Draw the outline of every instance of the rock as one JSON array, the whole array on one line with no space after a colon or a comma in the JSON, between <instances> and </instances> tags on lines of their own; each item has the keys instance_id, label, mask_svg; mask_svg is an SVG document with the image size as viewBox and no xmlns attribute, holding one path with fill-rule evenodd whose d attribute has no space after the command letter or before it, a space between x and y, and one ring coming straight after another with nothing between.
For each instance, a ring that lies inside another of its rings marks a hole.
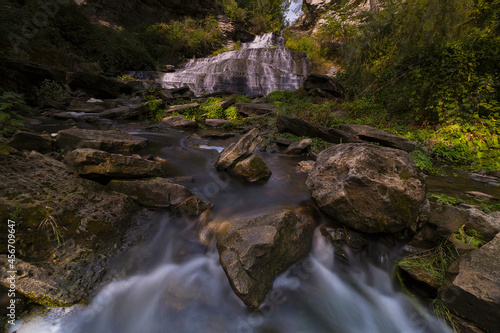
<instances>
[{"instance_id":1,"label":"rock","mask_svg":"<svg viewBox=\"0 0 500 333\"><path fill-rule=\"evenodd\" d=\"M303 139L303 140L296 142L292 143L284 152L284 153L289 154L297 154L297 155L302 153L308 149L312 143L312 139Z\"/></svg>"},{"instance_id":2,"label":"rock","mask_svg":"<svg viewBox=\"0 0 500 333\"><path fill-rule=\"evenodd\" d=\"M303 209L284 209L270 214L249 219L242 218L230 221L212 221L209 226L216 233L217 247L220 257L220 262L236 295L250 308L257 308L264 300L276 277L285 271L294 263L307 255L311 247L315 223L310 210Z\"/></svg>"},{"instance_id":3,"label":"rock","mask_svg":"<svg viewBox=\"0 0 500 333\"><path fill-rule=\"evenodd\" d=\"M166 117L162 119L162 122L167 125L172 127L181 128L194 128L198 127L196 121L183 118L182 116L172 116L170 117Z\"/></svg>"},{"instance_id":4,"label":"rock","mask_svg":"<svg viewBox=\"0 0 500 333\"><path fill-rule=\"evenodd\" d=\"M166 89L166 90L170 92L174 99L181 98L186 99L190 99L194 97L195 97L195 95L193 91L186 85L178 88Z\"/></svg>"},{"instance_id":5,"label":"rock","mask_svg":"<svg viewBox=\"0 0 500 333\"><path fill-rule=\"evenodd\" d=\"M435 227L437 237L441 240L458 231L463 225L466 232L472 230L479 234L485 241L489 241L493 239L496 234L500 232L500 213L496 212L488 214L481 211L475 208L465 209L467 210L452 206L445 206L439 209L432 209L428 224Z\"/></svg>"},{"instance_id":6,"label":"rock","mask_svg":"<svg viewBox=\"0 0 500 333\"><path fill-rule=\"evenodd\" d=\"M369 244L367 239L361 234L345 227L337 227L323 226L320 230L322 235L328 238L332 243L338 250L343 250L343 246L347 246L352 249L359 251L363 249Z\"/></svg>"},{"instance_id":7,"label":"rock","mask_svg":"<svg viewBox=\"0 0 500 333\"><path fill-rule=\"evenodd\" d=\"M392 233L400 231L416 223L420 211L426 203L426 185L411 156L404 151L367 144L343 144L334 146L320 153L313 169L308 176L307 185L314 199L320 208L326 215L351 228L368 233L377 233L381 232Z\"/></svg>"},{"instance_id":8,"label":"rock","mask_svg":"<svg viewBox=\"0 0 500 333\"><path fill-rule=\"evenodd\" d=\"M81 101L77 99L73 99L70 103L70 105L66 108L68 112L89 113L98 113L103 111L107 108L100 103L96 103L92 102L92 103L85 101Z\"/></svg>"},{"instance_id":9,"label":"rock","mask_svg":"<svg viewBox=\"0 0 500 333\"><path fill-rule=\"evenodd\" d=\"M233 143L224 149L220 154L215 166L217 170L224 170L229 168L240 160L245 158L251 155L258 144L262 143L262 139L259 135L259 130L255 128L250 131L241 137L237 142Z\"/></svg>"},{"instance_id":10,"label":"rock","mask_svg":"<svg viewBox=\"0 0 500 333\"><path fill-rule=\"evenodd\" d=\"M476 191L467 191L463 193L479 199L482 200L492 201L496 201L500 200L500 199L496 197L482 192Z\"/></svg>"},{"instance_id":11,"label":"rock","mask_svg":"<svg viewBox=\"0 0 500 333\"><path fill-rule=\"evenodd\" d=\"M366 125L352 124L343 124L345 125L340 125L340 129L344 131L352 134L356 136L360 139L370 142L375 142L383 146L399 149L409 152L411 152L417 148L417 143L399 136L391 134L386 132Z\"/></svg>"},{"instance_id":12,"label":"rock","mask_svg":"<svg viewBox=\"0 0 500 333\"><path fill-rule=\"evenodd\" d=\"M118 154L111 154L104 151L86 148L80 148L69 153L65 156L64 161L68 166L71 171L79 175L94 178L141 178L157 176L161 174L161 165L160 163L139 158L132 156L126 156Z\"/></svg>"},{"instance_id":13,"label":"rock","mask_svg":"<svg viewBox=\"0 0 500 333\"><path fill-rule=\"evenodd\" d=\"M201 104L196 103L192 103L190 104L185 104L170 106L167 111L169 113L183 113L186 111L199 109L200 105Z\"/></svg>"},{"instance_id":14,"label":"rock","mask_svg":"<svg viewBox=\"0 0 500 333\"><path fill-rule=\"evenodd\" d=\"M332 143L359 143L363 141L349 133L336 129L328 129L324 127L313 125L301 119L291 117L283 115L278 115L276 122L277 128L279 133L287 132L299 136L316 137Z\"/></svg>"},{"instance_id":15,"label":"rock","mask_svg":"<svg viewBox=\"0 0 500 333\"><path fill-rule=\"evenodd\" d=\"M297 172L302 173L309 173L313 168L315 164L315 161L307 160L309 161L302 161L298 163L297 168Z\"/></svg>"},{"instance_id":16,"label":"rock","mask_svg":"<svg viewBox=\"0 0 500 333\"><path fill-rule=\"evenodd\" d=\"M490 332L498 332L498 320L500 316L500 232L493 240L483 246L478 250L473 251L461 257L450 266L446 274L446 279L444 284L439 291L439 296L441 300L445 302L449 309L464 318L471 320L479 327Z\"/></svg>"},{"instance_id":17,"label":"rock","mask_svg":"<svg viewBox=\"0 0 500 333\"><path fill-rule=\"evenodd\" d=\"M118 98L122 94L130 95L132 92L132 88L125 84L104 77L100 75L96 75L89 72L77 72L71 73L67 76L67 84L73 91L79 89L99 99L107 99Z\"/></svg>"},{"instance_id":18,"label":"rock","mask_svg":"<svg viewBox=\"0 0 500 333\"><path fill-rule=\"evenodd\" d=\"M168 209L178 214L183 214L189 216L197 216L211 207L211 204L200 200L196 198L190 189L184 186L176 184L169 180L162 178L154 178L146 180L113 180L106 186L111 190L126 194L142 206L155 209Z\"/></svg>"},{"instance_id":19,"label":"rock","mask_svg":"<svg viewBox=\"0 0 500 333\"><path fill-rule=\"evenodd\" d=\"M294 143L294 141L278 136L274 138L277 145L283 146L287 147Z\"/></svg>"},{"instance_id":20,"label":"rock","mask_svg":"<svg viewBox=\"0 0 500 333\"><path fill-rule=\"evenodd\" d=\"M147 116L150 110L149 105L152 101L142 103L138 104L134 104L120 107L109 109L99 114L99 117L103 118L114 119L125 119L127 120L136 119L142 116L148 117ZM157 102L162 100L156 100L152 102Z\"/></svg>"},{"instance_id":21,"label":"rock","mask_svg":"<svg viewBox=\"0 0 500 333\"><path fill-rule=\"evenodd\" d=\"M205 126L217 128L221 127L225 124L230 123L230 121L229 120L219 119L213 119L209 118L205 120Z\"/></svg>"},{"instance_id":22,"label":"rock","mask_svg":"<svg viewBox=\"0 0 500 333\"><path fill-rule=\"evenodd\" d=\"M174 99L174 98L171 92L167 90L163 89L159 91L160 98L164 101L169 101Z\"/></svg>"},{"instance_id":23,"label":"rock","mask_svg":"<svg viewBox=\"0 0 500 333\"><path fill-rule=\"evenodd\" d=\"M29 151L33 150L37 151L41 153L48 153L54 150L54 142L49 138L34 133L23 131L17 131L14 135L9 142L10 146L20 151L25 150Z\"/></svg>"},{"instance_id":24,"label":"rock","mask_svg":"<svg viewBox=\"0 0 500 333\"><path fill-rule=\"evenodd\" d=\"M254 154L237 163L231 171L244 178L248 182L254 182L264 180L268 180L272 174L271 170L268 167L264 161L260 156Z\"/></svg>"},{"instance_id":25,"label":"rock","mask_svg":"<svg viewBox=\"0 0 500 333\"><path fill-rule=\"evenodd\" d=\"M120 130L114 130L106 131L72 128L65 130L59 131L57 136L56 143L57 147L61 148L67 151L79 148L89 148L101 150L113 153L128 153L143 148L147 145L148 141L146 138L131 135L124 131Z\"/></svg>"},{"instance_id":26,"label":"rock","mask_svg":"<svg viewBox=\"0 0 500 333\"><path fill-rule=\"evenodd\" d=\"M102 185L66 172L66 166L60 162L33 151L28 157L22 157L10 155L0 155L0 220L7 221L11 213L17 210L17 216L23 216L22 220L16 220L16 267L18 271L18 292L43 305L67 305L79 302L88 302L91 294L96 293L106 268L107 258L112 256L121 247L122 237L129 226L137 207L133 201L123 194L109 191ZM49 221L43 226L42 221L53 218L54 226L59 234L55 234ZM7 242L1 242L0 253L7 254ZM8 266L1 264L4 269Z\"/></svg>"},{"instance_id":27,"label":"rock","mask_svg":"<svg viewBox=\"0 0 500 333\"><path fill-rule=\"evenodd\" d=\"M312 90L319 91L326 93L323 97L329 97L340 98L344 96L344 90L341 83L335 79L331 77L324 75L314 74L310 74L305 80L303 86L306 91Z\"/></svg>"},{"instance_id":28,"label":"rock","mask_svg":"<svg viewBox=\"0 0 500 333\"><path fill-rule=\"evenodd\" d=\"M202 138L213 139L219 139L223 140L231 138L236 136L236 134L234 133L210 133L202 136Z\"/></svg>"},{"instance_id":29,"label":"rock","mask_svg":"<svg viewBox=\"0 0 500 333\"><path fill-rule=\"evenodd\" d=\"M242 114L248 117L249 116L262 115L275 114L276 110L275 110L274 106L270 105L253 103L236 103L236 106L238 113Z\"/></svg>"}]
</instances>

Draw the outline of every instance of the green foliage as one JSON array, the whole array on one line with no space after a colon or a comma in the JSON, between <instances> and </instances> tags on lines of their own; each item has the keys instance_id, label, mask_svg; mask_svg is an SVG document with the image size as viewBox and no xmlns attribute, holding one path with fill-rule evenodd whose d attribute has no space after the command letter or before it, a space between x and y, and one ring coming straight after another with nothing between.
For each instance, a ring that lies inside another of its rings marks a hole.
<instances>
[{"instance_id":1,"label":"green foliage","mask_svg":"<svg viewBox=\"0 0 500 333\"><path fill-rule=\"evenodd\" d=\"M443 321L448 323L450 325L454 332L458 332L459 330L453 318L453 314L450 310L446 304L446 303L441 300L437 299L436 299L432 301L432 306L433 310L437 317Z\"/></svg>"},{"instance_id":2,"label":"green foliage","mask_svg":"<svg viewBox=\"0 0 500 333\"><path fill-rule=\"evenodd\" d=\"M421 149L417 149L410 153L411 154L418 168L422 171L434 172L436 170L435 169L432 162L431 156L423 150Z\"/></svg>"},{"instance_id":3,"label":"green foliage","mask_svg":"<svg viewBox=\"0 0 500 333\"><path fill-rule=\"evenodd\" d=\"M235 105L229 107L224 111L225 117L225 119L230 120L235 120L239 118L239 115L236 106L233 106Z\"/></svg>"},{"instance_id":4,"label":"green foliage","mask_svg":"<svg viewBox=\"0 0 500 333\"><path fill-rule=\"evenodd\" d=\"M432 202L434 202L441 206L450 205L454 205L459 201L455 198L441 193L435 193L429 192L427 195L428 199Z\"/></svg>"},{"instance_id":5,"label":"green foliage","mask_svg":"<svg viewBox=\"0 0 500 333\"><path fill-rule=\"evenodd\" d=\"M433 278L434 282L438 285L442 285L444 281L446 271L451 264L460 256L454 245L450 241L446 240L438 246L432 249L428 250L412 255L403 258L398 262L398 266L411 270L417 268L422 269Z\"/></svg>"},{"instance_id":6,"label":"green foliage","mask_svg":"<svg viewBox=\"0 0 500 333\"><path fill-rule=\"evenodd\" d=\"M16 127L20 127L24 126L23 122L19 119L22 115L26 113L26 104L23 95L17 93L11 92L4 92L0 97L0 135L6 137L12 136L16 130Z\"/></svg>"},{"instance_id":7,"label":"green foliage","mask_svg":"<svg viewBox=\"0 0 500 333\"><path fill-rule=\"evenodd\" d=\"M148 106L149 110L148 114L148 118L155 122L160 122L167 115L164 103L160 98L160 93L155 87L150 87L147 92L143 93L143 98L149 101Z\"/></svg>"},{"instance_id":8,"label":"green foliage","mask_svg":"<svg viewBox=\"0 0 500 333\"><path fill-rule=\"evenodd\" d=\"M222 36L219 30L217 21L213 17L209 17L200 21L188 18L183 21L172 21L168 23L157 23L149 26L139 33L139 38L144 41L146 48L155 59L160 59L166 55L172 58L179 57L199 57L204 56L222 46Z\"/></svg>"},{"instance_id":9,"label":"green foliage","mask_svg":"<svg viewBox=\"0 0 500 333\"><path fill-rule=\"evenodd\" d=\"M477 249L478 249L486 243L487 243L485 240L481 239L482 237L478 235L478 233L474 230L464 230L465 225L464 227L463 225L457 232L452 234L452 238L453 237L467 244L469 244Z\"/></svg>"},{"instance_id":10,"label":"green foliage","mask_svg":"<svg viewBox=\"0 0 500 333\"><path fill-rule=\"evenodd\" d=\"M68 92L64 90L64 89L61 85L54 81L46 79L41 84L36 90L37 95L44 100L51 101L60 102L66 98L70 96Z\"/></svg>"},{"instance_id":11,"label":"green foliage","mask_svg":"<svg viewBox=\"0 0 500 333\"><path fill-rule=\"evenodd\" d=\"M217 2L219 6L221 6L223 10L225 15L231 18L231 20L237 23L244 23L246 20L248 14L246 9L238 7L238 3L234 0L218 0Z\"/></svg>"},{"instance_id":12,"label":"green foliage","mask_svg":"<svg viewBox=\"0 0 500 333\"><path fill-rule=\"evenodd\" d=\"M135 81L135 78L128 74L124 74L120 76L116 79L121 82L131 81Z\"/></svg>"}]
</instances>

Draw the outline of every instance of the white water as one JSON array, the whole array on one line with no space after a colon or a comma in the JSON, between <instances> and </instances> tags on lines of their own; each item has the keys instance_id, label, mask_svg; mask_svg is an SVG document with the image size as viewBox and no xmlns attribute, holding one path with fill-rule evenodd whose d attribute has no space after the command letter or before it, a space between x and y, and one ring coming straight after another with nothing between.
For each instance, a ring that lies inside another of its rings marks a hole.
<instances>
[{"instance_id":1,"label":"white water","mask_svg":"<svg viewBox=\"0 0 500 333\"><path fill-rule=\"evenodd\" d=\"M318 232L315 237L314 248L310 256L297 264L277 279L263 306L257 312L248 312L242 303L233 293L218 260L216 252L200 253L189 256L183 260L176 259L180 249L185 249L185 241L169 220L157 221L158 233L146 246L163 251L163 257L152 270L106 285L87 308L76 307L70 310L55 309L44 317L22 321L10 332L25 333L93 333L228 332L243 333L268 332L391 333L445 333L450 332L444 325L420 306L395 289L389 272L380 265L384 260L379 260L379 265L357 263L347 267L335 261L332 247Z\"/></svg>"},{"instance_id":2,"label":"white water","mask_svg":"<svg viewBox=\"0 0 500 333\"><path fill-rule=\"evenodd\" d=\"M163 88L178 88L187 84L196 95L208 93L227 91L249 95L266 94L275 90L292 90L298 88L308 74L311 67L308 59L301 57L293 57L291 52L286 47L280 33L275 32L259 36L252 42L242 43L241 49L222 53L217 56L190 60L184 67L173 73L166 73L162 79Z\"/></svg>"}]
</instances>

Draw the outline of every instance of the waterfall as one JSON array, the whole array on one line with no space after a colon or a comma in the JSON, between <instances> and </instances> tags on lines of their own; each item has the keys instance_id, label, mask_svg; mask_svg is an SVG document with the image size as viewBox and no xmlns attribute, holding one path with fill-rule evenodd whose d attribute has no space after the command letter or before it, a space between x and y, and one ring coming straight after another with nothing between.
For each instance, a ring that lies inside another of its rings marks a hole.
<instances>
[{"instance_id":1,"label":"waterfall","mask_svg":"<svg viewBox=\"0 0 500 333\"><path fill-rule=\"evenodd\" d=\"M162 79L163 88L178 88L187 84L196 95L218 92L229 92L247 95L267 94L275 90L293 90L301 86L305 77L309 74L311 67L309 60L303 55L294 54L286 48L284 40L280 32L274 32L255 37L255 41L241 44L241 49L225 52L212 57L192 59L184 66L173 73L166 73Z\"/></svg>"}]
</instances>

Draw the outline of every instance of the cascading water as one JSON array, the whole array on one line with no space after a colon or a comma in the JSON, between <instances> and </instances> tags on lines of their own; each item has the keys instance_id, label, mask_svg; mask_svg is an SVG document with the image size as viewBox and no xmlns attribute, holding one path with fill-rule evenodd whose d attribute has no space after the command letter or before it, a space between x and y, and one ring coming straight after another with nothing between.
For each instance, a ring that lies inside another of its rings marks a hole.
<instances>
[{"instance_id":1,"label":"cascading water","mask_svg":"<svg viewBox=\"0 0 500 333\"><path fill-rule=\"evenodd\" d=\"M197 95L218 92L230 92L249 95L267 94L275 90L293 90L302 85L304 78L309 74L311 67L309 60L303 55L293 54L285 46L284 40L280 32L272 32L261 36L257 36L254 41L240 44L242 49L225 52L213 57L195 59L191 59L186 65L175 72L165 74L162 79L163 88L178 88L186 84Z\"/></svg>"}]
</instances>

